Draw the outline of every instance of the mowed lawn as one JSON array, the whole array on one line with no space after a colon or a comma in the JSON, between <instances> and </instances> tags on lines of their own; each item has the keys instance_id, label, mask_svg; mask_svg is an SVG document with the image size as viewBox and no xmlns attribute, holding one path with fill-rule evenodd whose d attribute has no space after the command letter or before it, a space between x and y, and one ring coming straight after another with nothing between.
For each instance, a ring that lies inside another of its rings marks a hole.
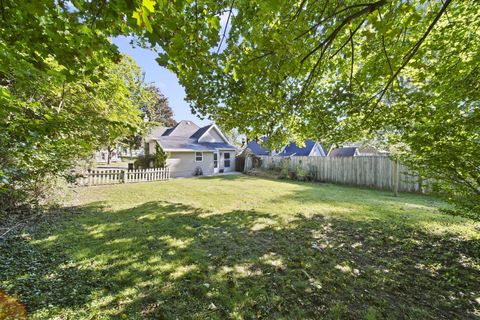
<instances>
[{"instance_id":1,"label":"mowed lawn","mask_svg":"<svg viewBox=\"0 0 480 320\"><path fill-rule=\"evenodd\" d=\"M323 184L272 180L241 175L230 175L219 177L176 180L78 189L71 209L21 241L11 241L8 250L2 245L0 268L0 287L23 302L31 318L87 319L373 319L472 319L480 316L480 225L470 220L443 214L437 209L446 205L434 198L420 195L402 194L397 199L387 192Z\"/></svg>"}]
</instances>

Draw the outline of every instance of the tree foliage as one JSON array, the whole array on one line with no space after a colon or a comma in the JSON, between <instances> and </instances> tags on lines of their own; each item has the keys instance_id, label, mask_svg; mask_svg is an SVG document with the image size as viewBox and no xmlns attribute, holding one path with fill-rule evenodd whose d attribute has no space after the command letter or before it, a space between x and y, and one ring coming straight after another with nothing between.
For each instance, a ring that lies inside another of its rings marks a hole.
<instances>
[{"instance_id":1,"label":"tree foliage","mask_svg":"<svg viewBox=\"0 0 480 320\"><path fill-rule=\"evenodd\" d=\"M166 49L160 55L159 62L176 72L185 88L193 110L201 115L209 117L226 129L236 128L250 136L269 135L269 142L278 146L290 139L298 141L314 138L339 142L385 134L389 143L399 143L407 147L401 159L427 176L435 178L440 191L470 207L480 207L479 139L478 122L479 113L480 11L477 1L380 0L371 2L290 0L280 1L238 1L212 3L202 1L203 12L226 12L227 25L216 34L215 18L206 18L213 23L199 46L197 37L187 37L188 27L171 38L169 44L159 40L155 27L148 37L150 44L157 44ZM196 28L204 13L197 15L193 6L184 13L193 14ZM178 43L189 48L183 54L176 54ZM202 45L211 47L204 51Z\"/></svg>"},{"instance_id":2,"label":"tree foliage","mask_svg":"<svg viewBox=\"0 0 480 320\"><path fill-rule=\"evenodd\" d=\"M146 86L146 89L151 97L149 102L144 104L141 109L144 114L148 119L149 121L158 123L163 125L169 127L176 125L176 122L173 118L173 112L169 104L168 99L160 90L160 89L153 85Z\"/></svg>"},{"instance_id":3,"label":"tree foliage","mask_svg":"<svg viewBox=\"0 0 480 320\"><path fill-rule=\"evenodd\" d=\"M40 0L34 2L3 0L0 8L0 70L2 113L2 119L26 110L24 104L36 103L46 97L32 91L32 78L41 78L40 93L52 83L57 90L55 97L63 96L58 88L81 82L87 92L105 76L102 67L108 61L118 61L119 54L108 38L121 34L134 34L140 45L158 52L158 62L177 74L186 91L192 110L201 116L210 118L227 131L234 128L250 136L269 136L269 143L280 146L290 139L298 141L315 138L334 141L355 140L374 135L387 133L390 141L408 145L409 159L431 176L442 167L450 169L435 177L448 180L455 190L443 190L455 195L467 190L470 196L479 188L478 163L478 105L480 52L479 47L480 10L477 1L397 0L353 1L270 0L266 1L234 0L157 1L153 0L113 0L107 5L101 0L48 1ZM14 120L20 133L44 136ZM29 112L38 116L34 107L28 107ZM64 105L57 97L54 106ZM54 121L51 128L62 125ZM458 181L465 189L455 187Z\"/></svg>"}]
</instances>

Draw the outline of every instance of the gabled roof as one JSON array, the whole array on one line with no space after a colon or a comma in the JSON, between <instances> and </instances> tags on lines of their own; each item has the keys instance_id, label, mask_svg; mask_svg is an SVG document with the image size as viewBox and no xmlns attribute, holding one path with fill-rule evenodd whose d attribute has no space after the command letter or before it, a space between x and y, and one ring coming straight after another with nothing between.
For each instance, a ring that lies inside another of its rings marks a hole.
<instances>
[{"instance_id":1,"label":"gabled roof","mask_svg":"<svg viewBox=\"0 0 480 320\"><path fill-rule=\"evenodd\" d=\"M344 147L340 148L333 149L329 152L328 156L331 157L351 157L355 156L357 149L357 147Z\"/></svg>"},{"instance_id":2,"label":"gabled roof","mask_svg":"<svg viewBox=\"0 0 480 320\"><path fill-rule=\"evenodd\" d=\"M190 138L198 139L205 134L212 126L213 128L213 124L211 124L206 126L205 126L197 130Z\"/></svg>"},{"instance_id":3,"label":"gabled roof","mask_svg":"<svg viewBox=\"0 0 480 320\"><path fill-rule=\"evenodd\" d=\"M269 155L270 153L270 151L266 148L262 147L258 141L256 140L252 140L248 142L246 148L250 149L251 152L256 155ZM260 139L263 142L265 142L269 139L264 137Z\"/></svg>"},{"instance_id":4,"label":"gabled roof","mask_svg":"<svg viewBox=\"0 0 480 320\"><path fill-rule=\"evenodd\" d=\"M183 120L178 123L178 124L171 128L169 128L164 132L163 136L172 136L183 137L187 138L190 137L197 132L200 128L199 126L192 122L192 121Z\"/></svg>"},{"instance_id":5,"label":"gabled roof","mask_svg":"<svg viewBox=\"0 0 480 320\"><path fill-rule=\"evenodd\" d=\"M224 149L235 150L235 147L226 141L228 141L216 126L212 124L201 128L191 121L182 120L175 127L169 128L161 128L157 127L152 129L146 140L148 141L152 140L156 140L165 151L214 151L218 149ZM212 128L213 127L217 130L224 141L213 142L200 142L199 139Z\"/></svg>"},{"instance_id":6,"label":"gabled roof","mask_svg":"<svg viewBox=\"0 0 480 320\"><path fill-rule=\"evenodd\" d=\"M292 142L285 146L283 150L277 155L280 156L309 156L316 144L316 142L312 140L305 140L304 142L305 146L303 147L299 147L296 143ZM324 150L322 146L320 145L321 149Z\"/></svg>"}]
</instances>

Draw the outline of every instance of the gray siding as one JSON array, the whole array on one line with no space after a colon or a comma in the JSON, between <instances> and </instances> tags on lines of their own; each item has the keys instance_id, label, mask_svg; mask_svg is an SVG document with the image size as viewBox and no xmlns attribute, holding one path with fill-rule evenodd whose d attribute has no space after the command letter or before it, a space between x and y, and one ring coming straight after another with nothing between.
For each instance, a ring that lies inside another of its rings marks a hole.
<instances>
[{"instance_id":1,"label":"gray siding","mask_svg":"<svg viewBox=\"0 0 480 320\"><path fill-rule=\"evenodd\" d=\"M199 167L203 170L203 175L213 175L213 152L203 152L203 162L195 162L195 152L170 152L167 161L167 165L170 169L171 177L188 177L193 176L196 168Z\"/></svg>"}]
</instances>

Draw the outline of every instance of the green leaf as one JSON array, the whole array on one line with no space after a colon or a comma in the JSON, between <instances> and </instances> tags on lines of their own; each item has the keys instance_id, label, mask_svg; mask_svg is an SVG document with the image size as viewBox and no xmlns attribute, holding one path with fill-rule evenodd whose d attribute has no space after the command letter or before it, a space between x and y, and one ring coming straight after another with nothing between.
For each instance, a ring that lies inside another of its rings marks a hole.
<instances>
[{"instance_id":1,"label":"green leaf","mask_svg":"<svg viewBox=\"0 0 480 320\"><path fill-rule=\"evenodd\" d=\"M147 9L149 13L153 13L155 10L154 5L155 7L156 1L154 0L142 0L142 6Z\"/></svg>"}]
</instances>

